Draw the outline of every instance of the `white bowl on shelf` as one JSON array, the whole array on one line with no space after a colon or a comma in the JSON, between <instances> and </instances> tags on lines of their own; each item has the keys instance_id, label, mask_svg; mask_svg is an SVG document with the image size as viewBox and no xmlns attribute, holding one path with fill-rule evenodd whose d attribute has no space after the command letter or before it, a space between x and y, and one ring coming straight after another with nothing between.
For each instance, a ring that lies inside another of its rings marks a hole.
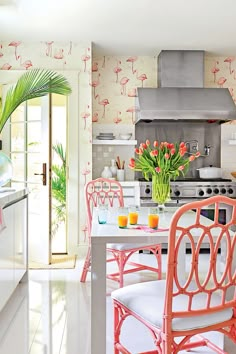
<instances>
[{"instance_id":1,"label":"white bowl on shelf","mask_svg":"<svg viewBox=\"0 0 236 354\"><path fill-rule=\"evenodd\" d=\"M121 133L123 134L119 134L119 139L124 140L130 140L132 136L132 133Z\"/></svg>"}]
</instances>

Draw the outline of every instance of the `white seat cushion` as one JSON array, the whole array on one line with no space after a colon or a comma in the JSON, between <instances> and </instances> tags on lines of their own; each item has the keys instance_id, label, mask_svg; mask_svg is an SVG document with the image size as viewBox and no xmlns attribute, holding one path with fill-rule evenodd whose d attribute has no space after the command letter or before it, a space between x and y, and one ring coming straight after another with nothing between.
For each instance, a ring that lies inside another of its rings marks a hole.
<instances>
[{"instance_id":1,"label":"white seat cushion","mask_svg":"<svg viewBox=\"0 0 236 354\"><path fill-rule=\"evenodd\" d=\"M142 249L142 247L146 247L149 246L150 248L150 244L129 244L125 243L127 244L113 243L115 244L109 244L108 243L107 248L118 250L127 250L135 248L139 248ZM153 245L157 245L155 244L157 243L153 244Z\"/></svg>"},{"instance_id":2,"label":"white seat cushion","mask_svg":"<svg viewBox=\"0 0 236 354\"><path fill-rule=\"evenodd\" d=\"M160 280L158 281L153 281L140 283L124 287L114 291L111 293L111 297L119 302L139 316L147 322L158 328L162 327L164 303L165 299L165 294L166 280ZM203 328L210 325L216 324L229 319L232 318L233 310L230 308L217 312L217 313L191 317L183 318L175 318L172 322L172 329L176 331L181 331L199 328ZM182 311L186 310L187 303L185 295L180 295L174 299L173 306L173 311ZM200 294L193 298L193 309L197 309L204 308L206 301L206 294ZM215 305L220 303L220 297L214 293L210 304Z\"/></svg>"}]
</instances>

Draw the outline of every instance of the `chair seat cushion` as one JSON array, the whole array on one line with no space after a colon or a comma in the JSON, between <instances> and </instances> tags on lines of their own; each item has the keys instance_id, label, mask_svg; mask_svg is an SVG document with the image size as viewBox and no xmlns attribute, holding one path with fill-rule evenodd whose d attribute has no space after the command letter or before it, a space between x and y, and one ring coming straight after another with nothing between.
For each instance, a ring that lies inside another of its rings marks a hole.
<instances>
[{"instance_id":1,"label":"chair seat cushion","mask_svg":"<svg viewBox=\"0 0 236 354\"><path fill-rule=\"evenodd\" d=\"M142 247L146 248L148 245L149 249L151 245L150 244L146 245L148 244L137 244L133 243L129 244L125 243L123 244L117 243L113 243L115 244L107 244L107 248L110 249L120 250L120 251L133 249L135 248L142 249ZM154 247L157 244L153 244Z\"/></svg>"},{"instance_id":2,"label":"chair seat cushion","mask_svg":"<svg viewBox=\"0 0 236 354\"><path fill-rule=\"evenodd\" d=\"M111 293L111 297L119 302L129 309L145 321L158 328L162 328L166 281L164 280L157 281L153 281L140 283L124 287L114 291ZM172 322L172 329L176 331L181 331L202 328L228 320L232 318L233 312L232 308L225 308L227 309L211 314L194 316L182 318L174 318ZM178 295L173 301L173 311L182 311L187 310L187 300L186 295ZM194 297L193 302L193 309L197 310L205 307L206 301L206 295L202 293ZM214 293L211 300L212 305L220 304L220 297Z\"/></svg>"}]
</instances>

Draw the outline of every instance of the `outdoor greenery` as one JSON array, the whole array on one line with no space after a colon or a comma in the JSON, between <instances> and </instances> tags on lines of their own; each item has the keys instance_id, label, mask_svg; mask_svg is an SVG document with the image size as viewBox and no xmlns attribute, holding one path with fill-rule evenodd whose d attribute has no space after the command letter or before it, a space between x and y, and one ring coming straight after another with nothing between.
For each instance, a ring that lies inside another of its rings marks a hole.
<instances>
[{"instance_id":1,"label":"outdoor greenery","mask_svg":"<svg viewBox=\"0 0 236 354\"><path fill-rule=\"evenodd\" d=\"M62 75L50 70L37 69L33 69L25 72L18 80L16 84L9 88L7 92L6 97L3 104L1 99L0 102L0 132L1 132L5 124L17 107L24 102L31 99L44 96L50 93L54 93L64 95L69 95L71 92L71 88L66 78Z\"/></svg>"},{"instance_id":2,"label":"outdoor greenery","mask_svg":"<svg viewBox=\"0 0 236 354\"><path fill-rule=\"evenodd\" d=\"M52 221L52 235L55 235L60 223L65 223L66 219L66 153L61 143L56 143L58 144L53 145L53 150L60 159L60 164L52 164L52 189L53 205L53 209L55 213L54 217Z\"/></svg>"}]
</instances>

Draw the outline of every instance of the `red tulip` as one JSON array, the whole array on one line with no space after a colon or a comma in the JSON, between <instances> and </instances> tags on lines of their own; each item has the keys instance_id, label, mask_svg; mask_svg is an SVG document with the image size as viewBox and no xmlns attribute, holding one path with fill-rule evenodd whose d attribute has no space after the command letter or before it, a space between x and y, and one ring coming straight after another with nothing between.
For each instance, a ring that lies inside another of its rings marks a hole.
<instances>
[{"instance_id":1,"label":"red tulip","mask_svg":"<svg viewBox=\"0 0 236 354\"><path fill-rule=\"evenodd\" d=\"M173 147L170 151L170 154L173 156L175 153L176 152L174 148Z\"/></svg>"},{"instance_id":2,"label":"red tulip","mask_svg":"<svg viewBox=\"0 0 236 354\"><path fill-rule=\"evenodd\" d=\"M146 140L146 145L149 146L150 145L150 141L148 140Z\"/></svg>"},{"instance_id":3,"label":"red tulip","mask_svg":"<svg viewBox=\"0 0 236 354\"><path fill-rule=\"evenodd\" d=\"M201 155L200 152L197 152L195 155L196 158L200 156Z\"/></svg>"},{"instance_id":4,"label":"red tulip","mask_svg":"<svg viewBox=\"0 0 236 354\"><path fill-rule=\"evenodd\" d=\"M182 171L183 169L184 171L184 166L182 165L178 167L178 170Z\"/></svg>"},{"instance_id":5,"label":"red tulip","mask_svg":"<svg viewBox=\"0 0 236 354\"><path fill-rule=\"evenodd\" d=\"M193 155L192 154L189 158L189 161L194 161L195 160L195 156Z\"/></svg>"},{"instance_id":6,"label":"red tulip","mask_svg":"<svg viewBox=\"0 0 236 354\"><path fill-rule=\"evenodd\" d=\"M161 172L161 168L160 167L156 167L155 170L158 174L159 173Z\"/></svg>"},{"instance_id":7,"label":"red tulip","mask_svg":"<svg viewBox=\"0 0 236 354\"><path fill-rule=\"evenodd\" d=\"M183 142L181 142L179 146L181 148L185 147L185 143Z\"/></svg>"},{"instance_id":8,"label":"red tulip","mask_svg":"<svg viewBox=\"0 0 236 354\"><path fill-rule=\"evenodd\" d=\"M152 155L153 157L158 155L158 150L152 150L150 153L151 157Z\"/></svg>"},{"instance_id":9,"label":"red tulip","mask_svg":"<svg viewBox=\"0 0 236 354\"><path fill-rule=\"evenodd\" d=\"M158 141L154 141L153 145L154 147L158 147Z\"/></svg>"},{"instance_id":10,"label":"red tulip","mask_svg":"<svg viewBox=\"0 0 236 354\"><path fill-rule=\"evenodd\" d=\"M169 159L170 155L167 153L165 153L164 157L167 159Z\"/></svg>"}]
</instances>

